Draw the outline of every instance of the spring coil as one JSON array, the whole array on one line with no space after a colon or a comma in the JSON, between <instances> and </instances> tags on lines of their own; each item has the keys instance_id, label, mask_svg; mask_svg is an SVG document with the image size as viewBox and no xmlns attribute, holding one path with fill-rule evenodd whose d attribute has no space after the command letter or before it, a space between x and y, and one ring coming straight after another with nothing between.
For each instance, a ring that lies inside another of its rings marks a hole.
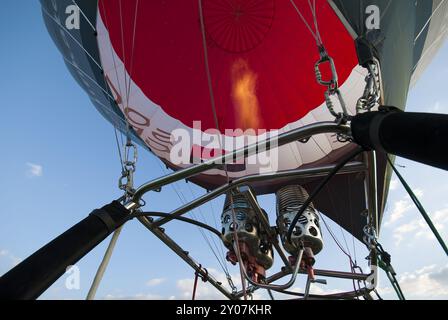
<instances>
[{"instance_id":1,"label":"spring coil","mask_svg":"<svg viewBox=\"0 0 448 320\"><path fill-rule=\"evenodd\" d=\"M231 194L230 192L226 194L226 196L224 204L224 211L229 210L233 204L233 208L249 208L249 203L248 205L247 200L244 195L240 193L235 194Z\"/></svg>"},{"instance_id":2,"label":"spring coil","mask_svg":"<svg viewBox=\"0 0 448 320\"><path fill-rule=\"evenodd\" d=\"M302 186L298 185L291 185L282 188L277 191L276 195L277 199L276 204L277 202L277 214L280 215L285 212L290 211L292 207L296 209L299 207L309 198L309 194ZM309 207L311 207L314 211L314 206L311 202Z\"/></svg>"}]
</instances>

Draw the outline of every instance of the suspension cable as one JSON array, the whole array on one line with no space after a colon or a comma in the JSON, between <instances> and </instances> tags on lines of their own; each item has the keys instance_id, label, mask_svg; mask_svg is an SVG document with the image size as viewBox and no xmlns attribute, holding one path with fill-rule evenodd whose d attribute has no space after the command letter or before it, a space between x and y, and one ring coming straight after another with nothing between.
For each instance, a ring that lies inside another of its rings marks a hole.
<instances>
[{"instance_id":1,"label":"suspension cable","mask_svg":"<svg viewBox=\"0 0 448 320\"><path fill-rule=\"evenodd\" d=\"M220 232L216 229L206 224L196 220L181 216L177 216L179 217L173 217L173 220L177 220L185 222L196 226L207 230L211 232L216 235L216 236L222 240L222 236ZM157 212L139 212L131 215L128 217L131 219L139 217L168 217L171 215L167 213Z\"/></svg>"},{"instance_id":2,"label":"suspension cable","mask_svg":"<svg viewBox=\"0 0 448 320\"><path fill-rule=\"evenodd\" d=\"M201 235L205 241L212 252L212 253L216 259L221 269L222 269L226 276L230 287L231 287L232 291L236 291L236 289L231 278L230 274L223 256L221 257L213 248L207 236L201 228L199 228L199 233L200 231ZM174 183L170 185L174 191L182 204L186 204L187 202L182 190L176 188L177 184L178 183ZM166 172L162 165L158 162L159 166L162 171L162 172L167 173ZM194 212L195 211L191 211L191 214L195 220L198 220ZM212 238L213 242L214 238ZM222 249L221 252L223 252Z\"/></svg>"},{"instance_id":3,"label":"suspension cable","mask_svg":"<svg viewBox=\"0 0 448 320\"><path fill-rule=\"evenodd\" d=\"M209 271L205 268L204 267L205 276L200 273L201 268L202 270L202 266L200 263L199 266L197 270L195 270L195 276L194 280L192 296L192 300L195 300L198 281L198 280L200 277L203 282L207 282L208 272Z\"/></svg>"},{"instance_id":4,"label":"suspension cable","mask_svg":"<svg viewBox=\"0 0 448 320\"><path fill-rule=\"evenodd\" d=\"M132 44L131 53L131 57L129 75L128 87L126 88L127 96L127 103L129 107L129 99L131 92L131 86L132 78L134 63L134 54L136 35L137 22L138 14L139 0L137 0L136 3L134 16L133 29Z\"/></svg>"},{"instance_id":5,"label":"suspension cable","mask_svg":"<svg viewBox=\"0 0 448 320\"><path fill-rule=\"evenodd\" d=\"M290 2L301 19L307 28L310 32L310 33L315 40L317 45L319 46L321 45L320 36L317 35L317 32L313 31L313 30L308 22L305 18L296 4L294 0L290 0Z\"/></svg>"},{"instance_id":6,"label":"suspension cable","mask_svg":"<svg viewBox=\"0 0 448 320\"><path fill-rule=\"evenodd\" d=\"M216 259L219 265L228 278L229 277L230 277L225 261L220 259L219 253L215 251L209 239L202 229L199 228L199 231L207 244L212 253ZM188 202L181 189L177 190L176 186L178 185L175 182L172 186L174 190L181 202L181 203L185 205ZM194 212L195 211L190 211L191 214L195 220L199 220Z\"/></svg>"},{"instance_id":7,"label":"suspension cable","mask_svg":"<svg viewBox=\"0 0 448 320\"><path fill-rule=\"evenodd\" d=\"M72 2L78 9L81 13L84 18L90 26L94 32L98 32L97 31L95 27L91 21L89 20L87 16L81 8L77 3L75 0L72 0Z\"/></svg>"},{"instance_id":8,"label":"suspension cable","mask_svg":"<svg viewBox=\"0 0 448 320\"><path fill-rule=\"evenodd\" d=\"M73 41L83 50L90 59L98 67L100 71L103 71L103 68L101 66L92 56L82 45L68 30L61 25L61 23L56 20L45 8L46 7L42 7L43 12L55 23L67 34L68 34Z\"/></svg>"},{"instance_id":9,"label":"suspension cable","mask_svg":"<svg viewBox=\"0 0 448 320\"><path fill-rule=\"evenodd\" d=\"M227 264L224 257L226 257L225 256L222 243L221 241L221 245L217 244L214 237L211 237L211 240L216 250L220 251L223 264L224 267L227 272L226 275L229 275L230 273L227 267ZM198 209L199 213L203 220L206 224L209 224L205 214L203 212L201 206L200 206L196 209ZM218 225L213 208L211 205L211 202L209 202L210 207L212 210L211 212L213 217L215 229L219 229ZM187 181L187 185L190 192L193 198L198 198L193 190L193 189ZM218 253L217 255L219 256L219 252Z\"/></svg>"},{"instance_id":10,"label":"suspension cable","mask_svg":"<svg viewBox=\"0 0 448 320\"><path fill-rule=\"evenodd\" d=\"M204 17L203 13L202 0L198 0L200 23L202 38L202 42L204 53L204 62L206 70L207 80L212 112L215 124L215 126L221 136L221 134L217 113L216 104L212 82L210 66L208 56L207 43L205 25ZM241 278L243 294L244 294L244 300L247 300L246 285L244 276L243 271L242 261L239 261L240 276ZM238 236L236 228L233 233L233 239L236 245L234 246L236 251L237 255L240 255L240 246ZM230 201L231 203L232 219L235 224L237 220L235 212L233 206L233 196L231 192L229 192ZM227 167L227 164L224 164L224 168L226 176L227 182L230 185L230 179ZM221 139L218 139L219 141L220 148L223 149Z\"/></svg>"},{"instance_id":11,"label":"suspension cable","mask_svg":"<svg viewBox=\"0 0 448 320\"><path fill-rule=\"evenodd\" d=\"M121 176L118 183L119 189L123 190L124 194L121 198L123 202L127 201L132 197L134 190L134 174L138 157L136 145L132 142L130 134L130 126L125 116L123 116L126 126L126 144L125 146L122 140L121 146L124 150L122 155L116 127L114 127L115 131L115 138L117 145L121 167ZM95 276L94 280L87 295L87 299L89 300L93 299L95 295L109 262L117 241L122 229L122 227L114 232L108 247ZM124 97L122 93L112 46L110 43L111 54L115 68L119 92L120 97L117 98L117 100L113 99L117 104ZM105 83L107 83L107 79L103 69L72 35L68 33L73 39L99 67L103 75ZM105 22L107 28L107 19L105 15ZM123 18L120 15L121 23ZM110 93L106 93L109 97Z\"/></svg>"},{"instance_id":12,"label":"suspension cable","mask_svg":"<svg viewBox=\"0 0 448 320\"><path fill-rule=\"evenodd\" d=\"M391 255L385 251L379 242L375 239L374 242L375 248L376 250L379 254L379 264L380 268L384 270L387 276L391 283L391 284L397 295L400 300L406 300L403 293L399 283L397 279L396 278L396 273L391 264Z\"/></svg>"},{"instance_id":13,"label":"suspension cable","mask_svg":"<svg viewBox=\"0 0 448 320\"><path fill-rule=\"evenodd\" d=\"M308 3L312 13L313 17L314 25L315 29L315 33L318 40L318 43L321 44L323 43L319 29L318 20L317 22L316 5L316 0L313 0L313 2L311 5L311 0L308 0Z\"/></svg>"},{"instance_id":14,"label":"suspension cable","mask_svg":"<svg viewBox=\"0 0 448 320\"><path fill-rule=\"evenodd\" d=\"M315 27L315 31L313 31L311 27L298 7L293 0L290 0L290 2L301 19L315 40L319 52L320 58L315 64L314 69L316 80L321 85L327 87L324 95L326 107L338 122L345 122L351 117L348 113L345 101L339 89L338 76L334 61L327 51L321 38L318 24L315 0L313 0L313 4L308 0L308 4L310 8L313 19L313 23ZM331 71L331 80L324 80L319 67L325 63L329 63ZM332 100L332 96L336 96L342 109L342 113L337 113L334 109L334 104Z\"/></svg>"},{"instance_id":15,"label":"suspension cable","mask_svg":"<svg viewBox=\"0 0 448 320\"><path fill-rule=\"evenodd\" d=\"M446 255L448 255L448 249L443 239L434 225L431 219L427 213L423 206L407 183L388 156L387 157L388 162L404 187L414 203L426 222L436 238L443 249Z\"/></svg>"},{"instance_id":16,"label":"suspension cable","mask_svg":"<svg viewBox=\"0 0 448 320\"><path fill-rule=\"evenodd\" d=\"M326 219L324 219L322 214L318 211L317 212L321 221L323 222L326 229L337 246L343 254L347 256L349 260L350 270L351 268L352 273L356 273L354 269L359 268L360 269L353 260L353 259L350 253L345 250L333 232L328 224L327 225ZM354 292L358 292L355 285L355 280L352 280ZM359 282L358 280L358 287L360 290ZM362 269L361 272L362 274Z\"/></svg>"},{"instance_id":17,"label":"suspension cable","mask_svg":"<svg viewBox=\"0 0 448 320\"><path fill-rule=\"evenodd\" d=\"M292 221L287 234L287 240L291 243L291 237L295 226L298 220L303 213L313 200L319 193L323 188L339 171L342 168L351 160L363 152L363 149L360 147L356 147L356 149L351 152L343 158L339 164L335 166L332 170L320 183L313 192L303 204L298 211Z\"/></svg>"}]
</instances>

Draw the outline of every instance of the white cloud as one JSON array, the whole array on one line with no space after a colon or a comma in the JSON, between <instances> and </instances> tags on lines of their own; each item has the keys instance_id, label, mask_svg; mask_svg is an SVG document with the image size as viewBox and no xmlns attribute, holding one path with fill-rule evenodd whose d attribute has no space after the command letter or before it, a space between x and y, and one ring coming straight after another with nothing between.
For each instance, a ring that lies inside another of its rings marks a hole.
<instances>
[{"instance_id":1,"label":"white cloud","mask_svg":"<svg viewBox=\"0 0 448 320\"><path fill-rule=\"evenodd\" d=\"M104 299L111 300L157 300L161 299L178 300L191 300L194 282L194 277L181 279L176 281L176 290L168 296L163 296L150 293L141 293L134 295L125 295L109 294L104 297ZM208 282L204 282L199 279L197 284L196 297L197 300L222 300L228 299ZM210 267L208 271L217 281L222 283L224 287L228 288L226 275L222 272L220 272ZM166 281L166 278L155 278L146 282L146 285L151 286L156 286ZM241 282L239 274L232 275L233 282L236 286L240 287ZM253 299L266 299L260 291L253 294Z\"/></svg>"},{"instance_id":2,"label":"white cloud","mask_svg":"<svg viewBox=\"0 0 448 320\"><path fill-rule=\"evenodd\" d=\"M435 113L440 113L444 114L447 113L447 106L446 104L441 102L442 101L437 101L430 110L430 112Z\"/></svg>"},{"instance_id":3,"label":"white cloud","mask_svg":"<svg viewBox=\"0 0 448 320\"><path fill-rule=\"evenodd\" d=\"M447 208L440 210L436 211L434 214L434 218L433 218L436 225L436 227L443 229L445 224L448 222L448 206Z\"/></svg>"},{"instance_id":4,"label":"white cloud","mask_svg":"<svg viewBox=\"0 0 448 320\"><path fill-rule=\"evenodd\" d=\"M394 206L389 218L388 221L385 222L385 226L388 226L394 223L398 220L402 218L406 212L413 208L413 205L410 200L404 199L394 202Z\"/></svg>"},{"instance_id":5,"label":"white cloud","mask_svg":"<svg viewBox=\"0 0 448 320\"><path fill-rule=\"evenodd\" d=\"M426 266L414 272L406 272L399 277L399 282L402 288L405 297L412 299L448 299L448 265L441 267L434 265Z\"/></svg>"},{"instance_id":6,"label":"white cloud","mask_svg":"<svg viewBox=\"0 0 448 320\"><path fill-rule=\"evenodd\" d=\"M440 101L437 101L432 108L432 111L435 112L440 110L441 109L441 105Z\"/></svg>"},{"instance_id":7,"label":"white cloud","mask_svg":"<svg viewBox=\"0 0 448 320\"><path fill-rule=\"evenodd\" d=\"M345 292L348 290L336 289L331 289L324 287L319 286L319 284L312 283L310 287L310 294L319 295L328 295ZM300 287L294 287L290 290L293 292L300 293L304 293L305 291L306 290Z\"/></svg>"},{"instance_id":8,"label":"white cloud","mask_svg":"<svg viewBox=\"0 0 448 320\"><path fill-rule=\"evenodd\" d=\"M390 190L396 190L398 186L398 180L394 179L393 178L390 182Z\"/></svg>"},{"instance_id":9,"label":"white cloud","mask_svg":"<svg viewBox=\"0 0 448 320\"><path fill-rule=\"evenodd\" d=\"M203 282L199 279L197 286L196 295L196 299L203 300L215 300L224 299L227 298L216 289L208 282ZM186 279L181 279L176 282L176 286L180 293L175 297L178 299L191 299L194 282L194 278L188 278ZM224 285L228 283L227 278L225 274L214 269L208 269L209 274L213 276L216 280ZM231 275L234 283L238 287L241 283L240 277L238 273L238 275Z\"/></svg>"},{"instance_id":10,"label":"white cloud","mask_svg":"<svg viewBox=\"0 0 448 320\"><path fill-rule=\"evenodd\" d=\"M439 299L448 299L448 265L442 266L442 267L435 265L429 265L415 271L405 272L398 277L398 281L406 299L411 300L421 300L430 299L434 300ZM389 281L383 285L380 285L377 289L382 298L387 299L397 299L397 295L394 289L390 286Z\"/></svg>"},{"instance_id":11,"label":"white cloud","mask_svg":"<svg viewBox=\"0 0 448 320\"><path fill-rule=\"evenodd\" d=\"M0 249L0 262L2 262L2 269L4 268L8 269L6 270L0 270L3 271L1 272L6 271L12 268L19 264L22 260L22 259L17 257L11 253L7 250L3 249Z\"/></svg>"},{"instance_id":12,"label":"white cloud","mask_svg":"<svg viewBox=\"0 0 448 320\"><path fill-rule=\"evenodd\" d=\"M163 297L157 294L146 293L146 294L141 293L134 295L136 301L137 300L159 300L163 299Z\"/></svg>"},{"instance_id":13,"label":"white cloud","mask_svg":"<svg viewBox=\"0 0 448 320\"><path fill-rule=\"evenodd\" d=\"M416 189L412 191L414 192L414 193L417 198L421 198L425 195L424 194L423 190L419 189Z\"/></svg>"},{"instance_id":14,"label":"white cloud","mask_svg":"<svg viewBox=\"0 0 448 320\"><path fill-rule=\"evenodd\" d=\"M18 265L18 264L22 262L22 259L14 256L10 256L10 258L12 262L12 266L14 267Z\"/></svg>"},{"instance_id":15,"label":"white cloud","mask_svg":"<svg viewBox=\"0 0 448 320\"><path fill-rule=\"evenodd\" d=\"M215 288L208 282L203 282L199 280L197 285L196 296L195 298L198 300L217 300L228 299ZM188 300L192 298L192 294L194 282L194 278L190 278L186 279L181 279L176 282L177 289L179 290L178 294L174 297L177 299L186 299ZM225 274L214 269L208 269L210 275L212 275L217 281L222 283L225 288L229 290L227 278ZM265 290L259 289L252 294L252 298L255 300L266 300L270 298L267 295ZM241 280L239 272L238 274L233 274L231 275L234 285L241 289Z\"/></svg>"},{"instance_id":16,"label":"white cloud","mask_svg":"<svg viewBox=\"0 0 448 320\"><path fill-rule=\"evenodd\" d=\"M415 271L402 273L398 280L406 298L409 299L448 299L448 264L444 266L430 265ZM176 286L179 291L178 294L165 297L157 294L147 293L140 293L129 296L108 294L103 298L109 300L140 300L181 299L191 300L194 279L188 279L181 279L176 282ZM209 284L199 280L196 295L196 299L201 300L216 300L225 299L225 297ZM329 289L312 283L310 294L325 295L347 291L338 289ZM386 299L394 298L395 294L392 288L388 286L380 286L378 290L381 296ZM267 299L267 295L264 294L264 290L259 289L253 296L254 300L263 299ZM224 276L225 280L225 275L214 270L218 281ZM303 288L295 287L290 290L303 293ZM281 299L286 296L275 293L274 294L277 299ZM234 280L238 282L236 274Z\"/></svg>"},{"instance_id":17,"label":"white cloud","mask_svg":"<svg viewBox=\"0 0 448 320\"><path fill-rule=\"evenodd\" d=\"M43 176L43 169L42 165L40 165L28 162L26 164L28 168L27 171L27 176L30 177L39 177Z\"/></svg>"},{"instance_id":18,"label":"white cloud","mask_svg":"<svg viewBox=\"0 0 448 320\"><path fill-rule=\"evenodd\" d=\"M108 294L102 299L107 300L164 300L163 296L155 294L149 293L137 293L139 294L131 295L132 296L118 295Z\"/></svg>"},{"instance_id":19,"label":"white cloud","mask_svg":"<svg viewBox=\"0 0 448 320\"><path fill-rule=\"evenodd\" d=\"M399 245L404 239L418 239L416 238L434 239L434 236L429 228L427 224L422 218L418 218L413 220L408 223L398 226L393 232L393 236L395 240L395 245ZM448 223L448 208L447 208L436 211L431 215L432 221L439 232L444 231L446 226Z\"/></svg>"},{"instance_id":20,"label":"white cloud","mask_svg":"<svg viewBox=\"0 0 448 320\"><path fill-rule=\"evenodd\" d=\"M161 284L167 280L164 278L153 278L146 282L146 285L151 287L160 285Z\"/></svg>"},{"instance_id":21,"label":"white cloud","mask_svg":"<svg viewBox=\"0 0 448 320\"><path fill-rule=\"evenodd\" d=\"M401 244L401 243L407 236L410 232L416 233L416 230L422 228L421 224L420 226L421 221L419 220L412 220L410 223L404 224L396 228L393 233L393 236L395 240L395 245L397 246Z\"/></svg>"},{"instance_id":22,"label":"white cloud","mask_svg":"<svg viewBox=\"0 0 448 320\"><path fill-rule=\"evenodd\" d=\"M215 300L225 299L225 297L208 283L205 283L199 280L197 286L196 294L195 298L199 300ZM194 282L194 279L179 279L176 284L177 288L180 292L178 299L187 299L187 300L192 298L192 294Z\"/></svg>"},{"instance_id":23,"label":"white cloud","mask_svg":"<svg viewBox=\"0 0 448 320\"><path fill-rule=\"evenodd\" d=\"M392 299L391 298L395 292L393 288L389 286L385 286L379 285L376 289L379 294L382 298L388 299Z\"/></svg>"},{"instance_id":24,"label":"white cloud","mask_svg":"<svg viewBox=\"0 0 448 320\"><path fill-rule=\"evenodd\" d=\"M400 200L396 201L394 204L392 212L390 215L389 219L385 222L385 226L389 226L393 224L397 221L404 217L405 213L409 211L415 207L415 205L411 200L408 194L405 197ZM424 194L423 190L419 189L418 189L413 190L413 191L416 197L420 199L424 196Z\"/></svg>"}]
</instances>

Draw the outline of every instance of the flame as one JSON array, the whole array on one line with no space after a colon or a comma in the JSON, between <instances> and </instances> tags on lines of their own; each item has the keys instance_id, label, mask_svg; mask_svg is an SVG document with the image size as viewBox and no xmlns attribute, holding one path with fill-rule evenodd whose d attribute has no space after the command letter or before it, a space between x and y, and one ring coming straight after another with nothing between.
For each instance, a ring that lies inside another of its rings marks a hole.
<instances>
[{"instance_id":1,"label":"flame","mask_svg":"<svg viewBox=\"0 0 448 320\"><path fill-rule=\"evenodd\" d=\"M256 92L257 80L257 76L249 67L248 62L240 58L234 62L231 69L232 83L232 97L236 110L237 126L243 130L250 129L257 129L260 127L259 104Z\"/></svg>"}]
</instances>

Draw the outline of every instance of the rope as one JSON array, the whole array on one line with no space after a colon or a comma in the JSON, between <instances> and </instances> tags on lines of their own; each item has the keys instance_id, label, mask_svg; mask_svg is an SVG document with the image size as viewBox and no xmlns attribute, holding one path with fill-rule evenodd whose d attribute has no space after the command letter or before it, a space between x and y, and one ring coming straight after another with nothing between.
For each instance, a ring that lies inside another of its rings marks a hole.
<instances>
[{"instance_id":1,"label":"rope","mask_svg":"<svg viewBox=\"0 0 448 320\"><path fill-rule=\"evenodd\" d=\"M199 275L197 271L196 270L195 275L193 289L192 296L192 300L195 300L197 285Z\"/></svg>"},{"instance_id":2,"label":"rope","mask_svg":"<svg viewBox=\"0 0 448 320\"><path fill-rule=\"evenodd\" d=\"M381 245L381 244L376 241L375 247L379 254L379 264L380 268L384 270L389 280L397 295L400 300L406 300L400 286L398 281L395 276L396 274L391 264L391 255L385 251Z\"/></svg>"},{"instance_id":3,"label":"rope","mask_svg":"<svg viewBox=\"0 0 448 320\"><path fill-rule=\"evenodd\" d=\"M87 16L76 2L75 0L72 0L72 2L78 9L81 13L82 15L90 26L94 32L98 32L97 31L93 24L88 18Z\"/></svg>"},{"instance_id":4,"label":"rope","mask_svg":"<svg viewBox=\"0 0 448 320\"><path fill-rule=\"evenodd\" d=\"M210 241L202 229L199 229L200 232L203 238L212 252L221 268L226 275L227 276L229 276L228 270L225 266L226 264L220 260L219 255L212 246ZM175 192L181 201L181 202L184 206L187 202L186 198L182 192L182 190L177 190L175 182L172 186ZM194 219L199 220L193 211L190 212Z\"/></svg>"},{"instance_id":5,"label":"rope","mask_svg":"<svg viewBox=\"0 0 448 320\"><path fill-rule=\"evenodd\" d=\"M210 67L208 57L206 34L204 17L203 15L202 0L198 0L199 11L201 31L202 35L202 42L204 53L204 61L206 70L208 87L210 98L211 105L216 129L218 130L219 134L221 133L218 120L214 93L212 83ZM242 267L242 261L239 261L240 276L241 278L243 294L244 294L244 300L247 300L246 285ZM234 230L233 235L236 245L234 246L238 256L240 256L240 249L238 235L235 227ZM236 224L236 215L233 208L233 197L231 192L229 193L230 198L232 214L232 219L234 224ZM227 166L228 165L224 164L225 174L226 174L227 184L230 184L230 178L228 172ZM220 148L223 149L221 143L221 139L219 139Z\"/></svg>"},{"instance_id":6,"label":"rope","mask_svg":"<svg viewBox=\"0 0 448 320\"><path fill-rule=\"evenodd\" d=\"M388 162L404 187L414 203L426 222L435 236L439 243L442 247L446 255L448 255L448 249L443 239L434 225L431 219L418 199L414 193L405 180L396 168L393 163L387 155Z\"/></svg>"},{"instance_id":7,"label":"rope","mask_svg":"<svg viewBox=\"0 0 448 320\"><path fill-rule=\"evenodd\" d=\"M114 128L115 140L116 142L119 158L122 171L123 172L125 171L123 157L122 155L121 148L118 138L117 128L115 126Z\"/></svg>"},{"instance_id":8,"label":"rope","mask_svg":"<svg viewBox=\"0 0 448 320\"><path fill-rule=\"evenodd\" d=\"M109 45L113 62L115 73L116 78L118 86L118 92L120 96L118 100L117 98L118 102L123 96L122 90L121 89L121 85L119 80L117 66L114 54L114 49L113 49L111 41L109 41ZM104 1L101 1L102 7L104 14L104 23L107 29L109 30L108 21L106 11L104 4ZM106 75L104 73L105 80L107 84L107 82ZM125 119L127 118L125 117L124 117Z\"/></svg>"},{"instance_id":9,"label":"rope","mask_svg":"<svg viewBox=\"0 0 448 320\"><path fill-rule=\"evenodd\" d=\"M317 19L316 8L316 0L313 0L313 4L312 5L310 0L308 0L308 3L312 13L313 17L314 24L316 32L316 36L318 39L318 44L322 44L323 42L320 34L319 27Z\"/></svg>"},{"instance_id":10,"label":"rope","mask_svg":"<svg viewBox=\"0 0 448 320\"><path fill-rule=\"evenodd\" d=\"M57 24L60 28L61 29L70 36L70 37L86 54L96 65L99 69L101 71L103 71L103 68L101 66L92 56L82 45L68 30L64 27L43 7L42 8L43 12Z\"/></svg>"},{"instance_id":11,"label":"rope","mask_svg":"<svg viewBox=\"0 0 448 320\"><path fill-rule=\"evenodd\" d=\"M293 219L287 233L287 241L291 242L292 233L297 222L300 217L306 209L327 183L338 173L340 169L344 167L347 163L358 155L363 152L363 148L358 147L346 156L339 164L335 166L332 170L321 182L316 188L313 192L303 204Z\"/></svg>"},{"instance_id":12,"label":"rope","mask_svg":"<svg viewBox=\"0 0 448 320\"><path fill-rule=\"evenodd\" d=\"M177 217L173 217L173 220L177 220L185 222L196 226L207 230L211 232L217 236L218 238L222 239L222 235L221 234L218 230L213 228L207 224L201 222L196 220L191 219L181 216ZM140 213L133 214L129 216L129 220L137 217L170 217L170 214L161 212L138 212Z\"/></svg>"},{"instance_id":13,"label":"rope","mask_svg":"<svg viewBox=\"0 0 448 320\"><path fill-rule=\"evenodd\" d=\"M290 0L290 2L303 22L315 40L317 45L319 46L321 45L320 34L318 36L317 32L319 31L314 32L309 24L303 15L300 10L295 3L295 1L294 0ZM315 16L315 12L314 10L313 19ZM314 21L314 22L316 26L316 21Z\"/></svg>"},{"instance_id":14,"label":"rope","mask_svg":"<svg viewBox=\"0 0 448 320\"><path fill-rule=\"evenodd\" d=\"M212 213L212 215L214 222L216 228L219 229L218 227L218 223L216 217L216 212L213 203L213 201L209 201L208 203ZM221 252L222 257L224 257L226 256L224 252L223 246L222 244L218 246ZM225 269L226 268L229 273L228 267L227 269L227 264L224 260Z\"/></svg>"},{"instance_id":15,"label":"rope","mask_svg":"<svg viewBox=\"0 0 448 320\"><path fill-rule=\"evenodd\" d=\"M133 70L134 60L135 38L136 40L136 31L138 12L139 0L137 0L135 8L134 20L133 25L133 35L132 40L131 59L130 64L129 77L128 86L126 90L127 92L127 104L129 107L129 100L131 89L131 82Z\"/></svg>"},{"instance_id":16,"label":"rope","mask_svg":"<svg viewBox=\"0 0 448 320\"><path fill-rule=\"evenodd\" d=\"M208 238L201 228L197 228L201 234L201 235L205 241L215 257L220 267L225 274L228 280L230 279L229 284L232 288L233 290L233 285L232 285L230 273L227 267L226 263L224 259L224 253L221 260L219 255L213 248ZM183 205L187 203L187 202L186 198L182 192L182 190L176 188L176 183L172 183L171 186L173 190L176 194L180 201ZM160 168L164 174L167 174L166 170L163 167L160 163L161 162L157 162ZM196 216L192 210L191 214L195 220L199 220ZM221 252L223 252L222 249Z\"/></svg>"},{"instance_id":17,"label":"rope","mask_svg":"<svg viewBox=\"0 0 448 320\"><path fill-rule=\"evenodd\" d=\"M320 219L324 224L325 227L333 240L342 253L348 257L349 261L350 269L352 273L356 273L355 268L361 269L353 260L351 254L344 250L342 246L337 238L327 223L320 212L318 212ZM355 285L355 280L352 281L354 292L358 292ZM359 280L358 282L358 289L360 290ZM362 274L362 270L360 270L361 272Z\"/></svg>"},{"instance_id":18,"label":"rope","mask_svg":"<svg viewBox=\"0 0 448 320\"><path fill-rule=\"evenodd\" d=\"M226 275L230 274L228 268L227 269L227 264L224 257L225 257L223 246L217 244L214 237L211 238L213 244L215 248L218 252L218 257L219 255L219 251L221 252L221 256L223 264L224 267L227 272ZM204 222L211 225L206 218L201 208L199 205L198 209L199 213L201 216ZM211 202L209 202L209 204L212 209L212 215L214 219L214 224L216 229L220 229L218 226L213 209L211 206ZM193 198L197 198L197 197L191 186L187 183L188 188Z\"/></svg>"},{"instance_id":19,"label":"rope","mask_svg":"<svg viewBox=\"0 0 448 320\"><path fill-rule=\"evenodd\" d=\"M337 238L334 233L326 222L323 218L321 214L319 213L320 218L324 223L325 227L338 247L343 253L343 254L347 256L349 260L349 266L352 273L356 273L355 272L356 263L353 260L353 258L347 242L346 240L344 231L340 225L339 228L342 235L345 245L345 249L343 249L343 247L341 243ZM336 206L335 206L331 191L328 185L326 187L330 200L330 202L333 208L333 210L336 210ZM354 292L359 292L356 288L355 280L352 280L352 281ZM353 234L352 237L354 238Z\"/></svg>"},{"instance_id":20,"label":"rope","mask_svg":"<svg viewBox=\"0 0 448 320\"><path fill-rule=\"evenodd\" d=\"M200 263L199 266L197 270L195 271L195 275L193 289L192 296L192 300L195 300L196 293L198 281L198 278L201 278L203 282L207 282L208 274L208 270L204 268L205 275L201 275L199 271L203 268L202 267Z\"/></svg>"}]
</instances>

